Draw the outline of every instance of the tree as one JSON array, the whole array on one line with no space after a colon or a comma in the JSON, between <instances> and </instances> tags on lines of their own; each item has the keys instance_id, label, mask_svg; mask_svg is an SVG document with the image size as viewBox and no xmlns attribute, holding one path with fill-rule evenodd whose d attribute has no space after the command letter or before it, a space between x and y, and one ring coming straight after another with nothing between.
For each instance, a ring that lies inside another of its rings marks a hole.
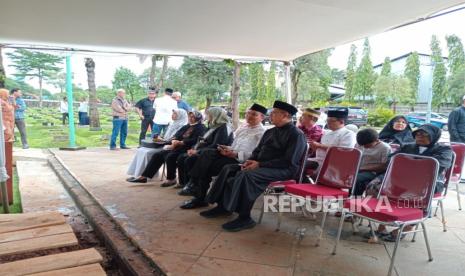
<instances>
[{"instance_id":1,"label":"tree","mask_svg":"<svg viewBox=\"0 0 465 276\"><path fill-rule=\"evenodd\" d=\"M373 96L373 90L376 79L376 75L373 69L373 66L370 57L370 51L371 53L369 41L366 37L364 42L364 46L362 58L359 66L357 69L353 86L353 92L354 96L357 96L365 101L367 97Z\"/></svg>"},{"instance_id":2,"label":"tree","mask_svg":"<svg viewBox=\"0 0 465 276\"><path fill-rule=\"evenodd\" d=\"M140 84L139 79L134 72L127 68L123 67L119 67L114 74L114 80L112 81L113 89L121 89L119 88L125 89L126 93L130 95L131 102L135 103L135 99L143 97L144 95L143 89Z\"/></svg>"},{"instance_id":3,"label":"tree","mask_svg":"<svg viewBox=\"0 0 465 276\"><path fill-rule=\"evenodd\" d=\"M460 105L464 102L463 101L462 99L465 94L465 68L460 69L462 70L456 72L449 77L448 81L448 85L451 102L455 104Z\"/></svg>"},{"instance_id":4,"label":"tree","mask_svg":"<svg viewBox=\"0 0 465 276\"><path fill-rule=\"evenodd\" d=\"M350 102L354 100L354 94L353 87L355 79L356 72L357 56L357 51L356 46L352 43L350 53L347 65L346 73L345 90L345 98Z\"/></svg>"},{"instance_id":5,"label":"tree","mask_svg":"<svg viewBox=\"0 0 465 276\"><path fill-rule=\"evenodd\" d=\"M431 41L430 45L432 53L431 59L433 68L433 79L432 88L433 96L432 103L434 107L439 107L447 101L447 96L446 77L447 71L446 73L446 68L442 54L442 52L439 41L435 35L433 35Z\"/></svg>"},{"instance_id":6,"label":"tree","mask_svg":"<svg viewBox=\"0 0 465 276\"><path fill-rule=\"evenodd\" d=\"M391 73L391 61L389 57L385 57L382 67L380 75L385 76L389 76Z\"/></svg>"},{"instance_id":7,"label":"tree","mask_svg":"<svg viewBox=\"0 0 465 276\"><path fill-rule=\"evenodd\" d=\"M446 36L446 38L449 55L448 59L449 71L451 75L454 75L462 70L465 65L465 55L463 45L460 38L455 35Z\"/></svg>"},{"instance_id":8,"label":"tree","mask_svg":"<svg viewBox=\"0 0 465 276\"><path fill-rule=\"evenodd\" d=\"M396 111L396 106L398 103L411 105L415 103L415 99L411 97L411 85L409 81L406 77L393 74L391 75L380 75L377 79L375 85L375 89L376 101L377 105L382 105L387 106L392 104L392 108L395 113Z\"/></svg>"},{"instance_id":9,"label":"tree","mask_svg":"<svg viewBox=\"0 0 465 276\"><path fill-rule=\"evenodd\" d=\"M413 110L413 107L416 102L418 91L420 76L420 63L419 56L417 52L412 52L408 57L406 61L406 63L404 71L404 75L409 81L411 87L410 91L411 93L411 97L414 101L411 107Z\"/></svg>"},{"instance_id":10,"label":"tree","mask_svg":"<svg viewBox=\"0 0 465 276\"><path fill-rule=\"evenodd\" d=\"M266 92L265 99L262 101L265 107L270 107L277 98L276 79L276 64L273 60L270 65L270 68L267 74L266 79Z\"/></svg>"},{"instance_id":11,"label":"tree","mask_svg":"<svg viewBox=\"0 0 465 276\"><path fill-rule=\"evenodd\" d=\"M237 129L239 125L239 103L240 83L240 79L241 63L234 61L233 78L232 76L233 83L232 81L231 98L232 120L234 130L235 129Z\"/></svg>"},{"instance_id":12,"label":"tree","mask_svg":"<svg viewBox=\"0 0 465 276\"><path fill-rule=\"evenodd\" d=\"M232 69L228 64L222 61L209 61L198 58L186 57L183 62L180 68L187 83L186 88L191 95L195 93L196 97L190 98L191 102L199 104L200 97L204 97L207 109L211 105L212 101L220 98L223 93L230 90L231 83Z\"/></svg>"},{"instance_id":13,"label":"tree","mask_svg":"<svg viewBox=\"0 0 465 276\"><path fill-rule=\"evenodd\" d=\"M264 99L265 98L266 90L266 84L265 71L262 63L252 63L248 65L249 69L249 80L251 88L251 100L255 101L256 100L260 101Z\"/></svg>"},{"instance_id":14,"label":"tree","mask_svg":"<svg viewBox=\"0 0 465 276\"><path fill-rule=\"evenodd\" d=\"M44 81L48 81L54 73L58 73L62 69L58 66L63 62L61 57L46 53L29 51L24 49L19 49L12 53L7 53L13 63L11 66L15 68L17 73L13 74L23 81L26 78L38 78L39 86L39 106L42 107L43 91L42 86Z\"/></svg>"},{"instance_id":15,"label":"tree","mask_svg":"<svg viewBox=\"0 0 465 276\"><path fill-rule=\"evenodd\" d=\"M95 63L92 58L85 58L85 65L87 73L88 86L89 96L89 104L90 130L101 130L99 116L97 105L98 104L97 99L97 92L95 82Z\"/></svg>"},{"instance_id":16,"label":"tree","mask_svg":"<svg viewBox=\"0 0 465 276\"><path fill-rule=\"evenodd\" d=\"M2 88L6 87L6 75L5 70L3 64L3 58L2 51L3 45L0 44L0 88Z\"/></svg>"},{"instance_id":17,"label":"tree","mask_svg":"<svg viewBox=\"0 0 465 276\"><path fill-rule=\"evenodd\" d=\"M344 70L341 70L334 68L332 69L331 70L331 75L332 81L334 84L338 84L340 85L344 84L345 72Z\"/></svg>"},{"instance_id":18,"label":"tree","mask_svg":"<svg viewBox=\"0 0 465 276\"><path fill-rule=\"evenodd\" d=\"M60 89L60 93L64 93L64 92L66 88L66 73L64 72L55 72L50 75L50 78L49 83L53 85L55 87Z\"/></svg>"},{"instance_id":19,"label":"tree","mask_svg":"<svg viewBox=\"0 0 465 276\"><path fill-rule=\"evenodd\" d=\"M310 78L316 79L324 91L327 91L329 85L331 81L331 69L328 64L328 59L331 54L332 49L327 49L314 53L303 56L296 59L292 62L291 76L292 96L292 103L295 104L299 96L299 85L300 79L303 74Z\"/></svg>"},{"instance_id":20,"label":"tree","mask_svg":"<svg viewBox=\"0 0 465 276\"><path fill-rule=\"evenodd\" d=\"M163 56L163 63L158 84L158 88L161 89L163 86L165 75L165 74L167 70L169 56L165 56L167 55Z\"/></svg>"}]
</instances>

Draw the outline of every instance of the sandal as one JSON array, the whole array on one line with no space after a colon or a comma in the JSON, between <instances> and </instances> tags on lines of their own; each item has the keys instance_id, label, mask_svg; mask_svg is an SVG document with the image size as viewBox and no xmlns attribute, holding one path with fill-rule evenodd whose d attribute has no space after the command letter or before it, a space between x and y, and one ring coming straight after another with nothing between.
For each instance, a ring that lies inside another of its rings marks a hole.
<instances>
[{"instance_id":1,"label":"sandal","mask_svg":"<svg viewBox=\"0 0 465 276\"><path fill-rule=\"evenodd\" d=\"M375 232L374 230L375 235L379 238L385 238L383 237L387 236L391 234L385 231L381 232L380 232L376 230ZM374 238L373 237L371 231L368 232L363 235L363 238L368 239Z\"/></svg>"},{"instance_id":2,"label":"sandal","mask_svg":"<svg viewBox=\"0 0 465 276\"><path fill-rule=\"evenodd\" d=\"M382 236L383 241L388 242L396 242L397 238L397 235L393 235L392 232L387 235L383 237ZM403 240L405 238L406 234L407 233L402 233L400 237L400 240Z\"/></svg>"}]
</instances>

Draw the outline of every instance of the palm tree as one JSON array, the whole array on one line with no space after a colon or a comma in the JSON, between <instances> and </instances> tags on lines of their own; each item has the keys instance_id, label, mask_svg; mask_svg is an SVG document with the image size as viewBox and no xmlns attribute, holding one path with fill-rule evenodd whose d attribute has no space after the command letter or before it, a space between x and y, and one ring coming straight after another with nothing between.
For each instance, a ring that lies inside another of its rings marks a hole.
<instances>
[{"instance_id":1,"label":"palm tree","mask_svg":"<svg viewBox=\"0 0 465 276\"><path fill-rule=\"evenodd\" d=\"M97 105L97 96L95 82L95 63L92 58L85 58L85 66L87 71L87 75L89 92L89 106L90 126L90 130L97 130L95 131L101 130Z\"/></svg>"}]
</instances>

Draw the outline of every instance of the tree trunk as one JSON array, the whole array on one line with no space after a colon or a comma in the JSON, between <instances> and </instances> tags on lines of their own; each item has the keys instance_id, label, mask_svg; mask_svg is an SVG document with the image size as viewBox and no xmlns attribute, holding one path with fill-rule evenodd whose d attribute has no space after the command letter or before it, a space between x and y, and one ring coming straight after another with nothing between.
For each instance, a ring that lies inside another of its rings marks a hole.
<instances>
[{"instance_id":1,"label":"tree trunk","mask_svg":"<svg viewBox=\"0 0 465 276\"><path fill-rule=\"evenodd\" d=\"M211 106L212 98L208 97L206 97L206 106L205 110L209 108Z\"/></svg>"},{"instance_id":2,"label":"tree trunk","mask_svg":"<svg viewBox=\"0 0 465 276\"><path fill-rule=\"evenodd\" d=\"M87 73L88 86L89 94L89 104L90 130L97 130L95 131L101 130L97 105L97 97L95 81L95 63L92 58L85 58L85 65Z\"/></svg>"},{"instance_id":3,"label":"tree trunk","mask_svg":"<svg viewBox=\"0 0 465 276\"><path fill-rule=\"evenodd\" d=\"M156 69L157 55L152 55L151 62L152 60L151 68L149 76L149 88L154 88L156 87L155 80Z\"/></svg>"},{"instance_id":4,"label":"tree trunk","mask_svg":"<svg viewBox=\"0 0 465 276\"><path fill-rule=\"evenodd\" d=\"M0 88L2 88L6 87L5 85L6 79L6 75L5 70L3 66L3 62L2 51L3 45L0 44Z\"/></svg>"},{"instance_id":5,"label":"tree trunk","mask_svg":"<svg viewBox=\"0 0 465 276\"><path fill-rule=\"evenodd\" d=\"M167 69L168 61L169 56L163 56L163 65L159 80L158 87L160 90L163 86L163 83L165 75Z\"/></svg>"},{"instance_id":6,"label":"tree trunk","mask_svg":"<svg viewBox=\"0 0 465 276\"><path fill-rule=\"evenodd\" d=\"M233 84L231 94L231 101L232 117L233 129L237 129L239 125L239 103L240 81L240 77L241 63L234 61L233 80Z\"/></svg>"},{"instance_id":7,"label":"tree trunk","mask_svg":"<svg viewBox=\"0 0 465 276\"><path fill-rule=\"evenodd\" d=\"M292 92L291 90L292 96L292 104L296 104L298 96L298 85L300 77L300 72L294 70L291 74L291 84Z\"/></svg>"},{"instance_id":8,"label":"tree trunk","mask_svg":"<svg viewBox=\"0 0 465 276\"><path fill-rule=\"evenodd\" d=\"M43 104L43 97L42 84L42 80L43 78L41 69L39 69L39 75L38 73L39 83L39 107L42 108Z\"/></svg>"}]
</instances>

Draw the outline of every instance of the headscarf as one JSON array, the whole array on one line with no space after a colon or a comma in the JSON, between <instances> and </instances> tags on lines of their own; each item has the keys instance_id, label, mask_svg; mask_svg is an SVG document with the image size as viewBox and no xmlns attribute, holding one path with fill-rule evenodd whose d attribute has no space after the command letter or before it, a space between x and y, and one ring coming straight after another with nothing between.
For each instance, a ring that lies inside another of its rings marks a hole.
<instances>
[{"instance_id":1,"label":"headscarf","mask_svg":"<svg viewBox=\"0 0 465 276\"><path fill-rule=\"evenodd\" d=\"M191 114L193 114L195 119L195 123L194 124L200 123L203 119L203 115L198 111L190 111L189 114L193 113Z\"/></svg>"},{"instance_id":2,"label":"headscarf","mask_svg":"<svg viewBox=\"0 0 465 276\"><path fill-rule=\"evenodd\" d=\"M405 116L399 115L400 116L396 116L389 121L381 131L379 135L379 139L385 142L389 143L393 143L402 145L415 142L415 140L412 134L412 130L408 124L408 121ZM401 131L395 130L393 127L395 121L396 121L400 119L404 119L407 123L407 125L405 129Z\"/></svg>"},{"instance_id":3,"label":"headscarf","mask_svg":"<svg viewBox=\"0 0 465 276\"><path fill-rule=\"evenodd\" d=\"M424 124L419 127L413 132L413 137L417 131L423 131L427 133L429 137L430 141L430 143L427 147L429 148L435 145L439 140L441 136L441 130L437 127L431 124Z\"/></svg>"},{"instance_id":4,"label":"headscarf","mask_svg":"<svg viewBox=\"0 0 465 276\"><path fill-rule=\"evenodd\" d=\"M226 124L230 124L230 119L227 114L227 113L223 108L217 107L211 107L205 112L207 113L209 117L209 121L208 125L209 129L215 129L226 123Z\"/></svg>"},{"instance_id":5,"label":"headscarf","mask_svg":"<svg viewBox=\"0 0 465 276\"><path fill-rule=\"evenodd\" d=\"M166 131L163 136L164 140L169 140L175 135L177 131L188 123L187 112L183 109L173 109L173 112L176 113L176 120L170 123Z\"/></svg>"}]
</instances>

